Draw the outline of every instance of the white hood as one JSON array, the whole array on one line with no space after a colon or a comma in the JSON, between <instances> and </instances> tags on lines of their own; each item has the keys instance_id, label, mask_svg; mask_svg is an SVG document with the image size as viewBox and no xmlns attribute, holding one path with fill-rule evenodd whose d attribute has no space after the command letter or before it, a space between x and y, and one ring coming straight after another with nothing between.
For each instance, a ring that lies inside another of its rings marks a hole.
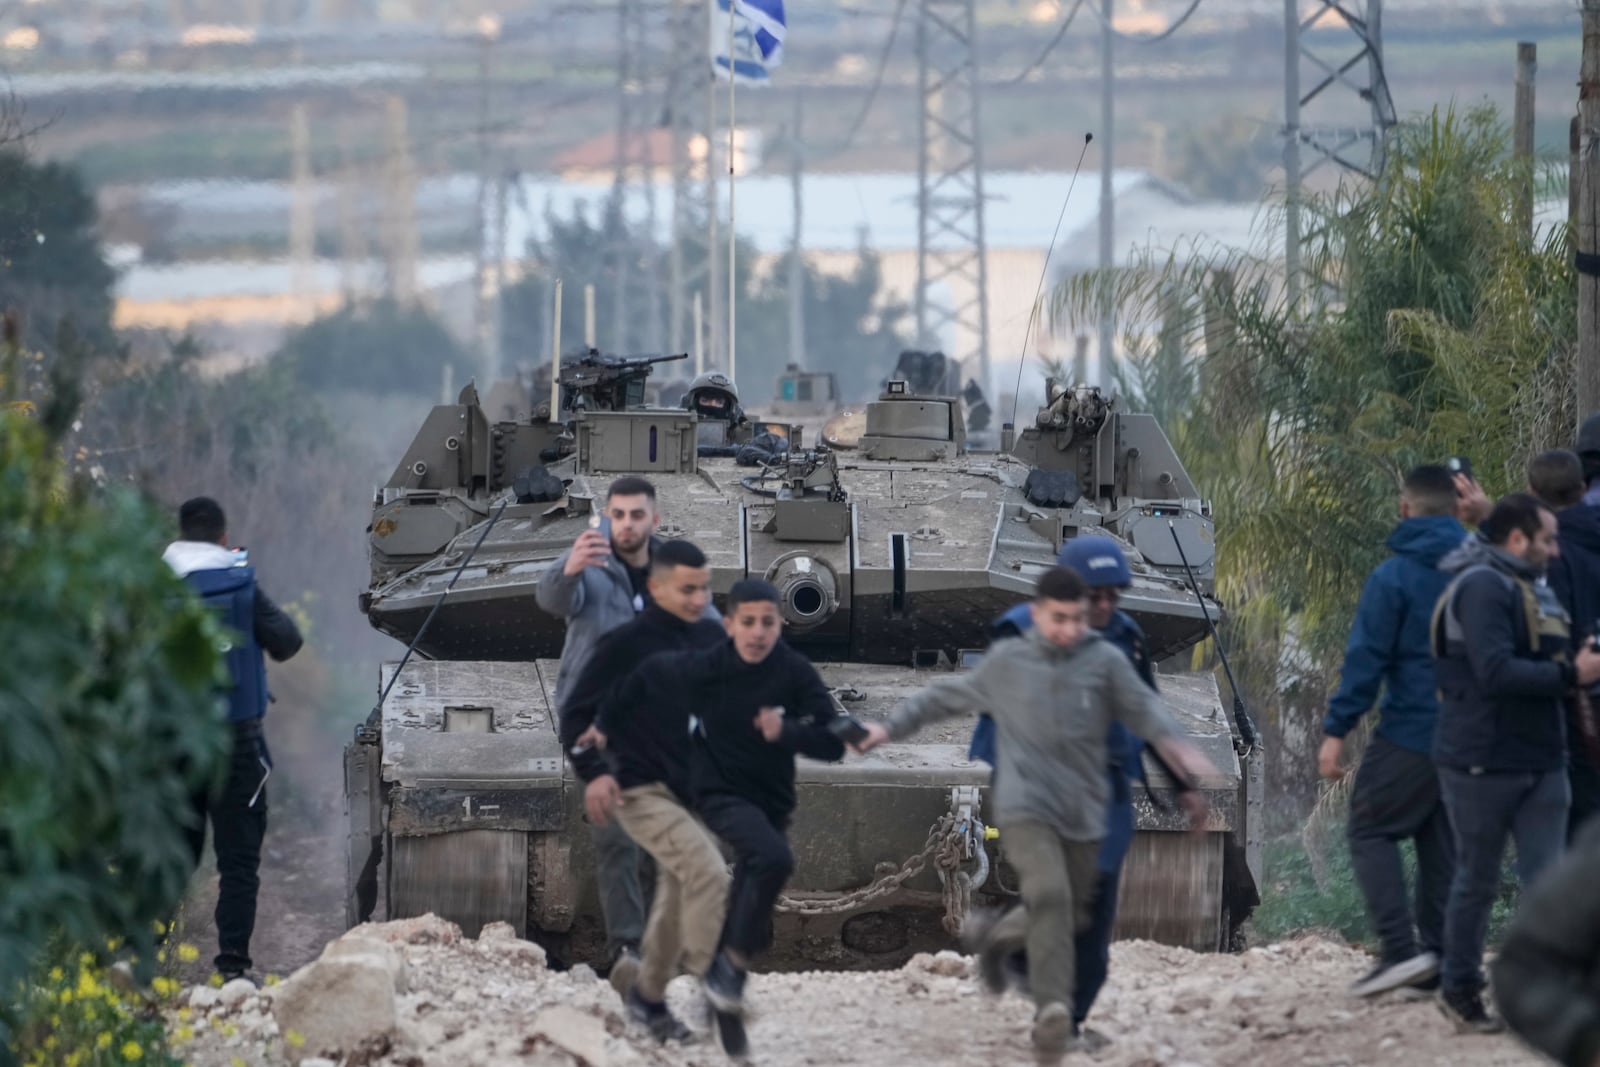
<instances>
[{"instance_id":1,"label":"white hood","mask_svg":"<svg viewBox=\"0 0 1600 1067\"><path fill-rule=\"evenodd\" d=\"M232 568L238 563L238 557L229 549L216 543L186 541L174 541L164 552L163 559L181 579L194 571Z\"/></svg>"}]
</instances>

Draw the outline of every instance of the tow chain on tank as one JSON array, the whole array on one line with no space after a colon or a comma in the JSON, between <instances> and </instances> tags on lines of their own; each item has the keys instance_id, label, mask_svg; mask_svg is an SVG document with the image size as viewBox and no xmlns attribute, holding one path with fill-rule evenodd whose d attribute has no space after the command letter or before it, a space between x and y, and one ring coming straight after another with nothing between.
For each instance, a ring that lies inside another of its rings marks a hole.
<instances>
[{"instance_id":1,"label":"tow chain on tank","mask_svg":"<svg viewBox=\"0 0 1600 1067\"><path fill-rule=\"evenodd\" d=\"M942 816L931 828L923 850L905 861L898 869L882 874L864 887L843 893L780 897L777 908L780 912L805 915L839 914L855 910L899 891L905 883L923 871L931 857L941 883L945 910L942 925L951 935L958 935L970 909L971 894L985 883L991 868L984 844L985 826L973 813L977 804L976 789L952 789L952 813ZM969 873L961 868L970 860L977 862L977 871Z\"/></svg>"},{"instance_id":2,"label":"tow chain on tank","mask_svg":"<svg viewBox=\"0 0 1600 1067\"><path fill-rule=\"evenodd\" d=\"M898 869L880 875L867 885L855 890L837 894L821 894L798 897L784 895L779 898L777 910L788 914L817 915L838 914L854 910L881 898L891 896L900 890L905 883L923 871L929 859L935 855L953 822L952 817L947 814L932 826L923 849L905 861Z\"/></svg>"}]
</instances>

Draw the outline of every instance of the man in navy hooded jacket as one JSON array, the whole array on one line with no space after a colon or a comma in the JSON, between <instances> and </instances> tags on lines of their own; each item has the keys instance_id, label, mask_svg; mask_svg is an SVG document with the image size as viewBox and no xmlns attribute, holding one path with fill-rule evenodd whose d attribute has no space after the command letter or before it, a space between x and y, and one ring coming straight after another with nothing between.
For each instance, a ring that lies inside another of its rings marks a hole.
<instances>
[{"instance_id":1,"label":"man in navy hooded jacket","mask_svg":"<svg viewBox=\"0 0 1600 1067\"><path fill-rule=\"evenodd\" d=\"M1431 754L1438 709L1430 629L1434 608L1453 576L1437 568L1441 559L1461 546L1469 535L1456 517L1457 487L1452 473L1443 466L1418 466L1406 477L1400 503L1402 520L1387 541L1393 555L1373 572L1362 591L1337 690L1329 705L1318 763L1323 777L1340 779L1344 740L1383 692L1379 723L1360 761L1351 795L1348 831L1353 868L1382 945L1381 957L1374 969L1351 986L1353 996L1370 996L1405 986L1436 987L1443 940L1444 917L1454 866L1454 845ZM1407 897L1399 845L1405 838L1414 841L1418 858L1415 925Z\"/></svg>"}]
</instances>

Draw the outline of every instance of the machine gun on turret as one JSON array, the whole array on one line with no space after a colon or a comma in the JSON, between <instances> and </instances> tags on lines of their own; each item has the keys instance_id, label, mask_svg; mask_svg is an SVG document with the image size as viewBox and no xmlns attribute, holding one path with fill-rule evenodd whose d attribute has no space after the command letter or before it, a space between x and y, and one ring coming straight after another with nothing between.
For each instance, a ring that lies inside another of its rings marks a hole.
<instances>
[{"instance_id":1,"label":"machine gun on turret","mask_svg":"<svg viewBox=\"0 0 1600 1067\"><path fill-rule=\"evenodd\" d=\"M600 411L619 412L642 406L645 398L645 384L654 364L688 359L688 353L665 355L623 357L606 355L592 348L583 355L572 361L563 360L559 370L559 382L561 390L561 406L564 411Z\"/></svg>"}]
</instances>

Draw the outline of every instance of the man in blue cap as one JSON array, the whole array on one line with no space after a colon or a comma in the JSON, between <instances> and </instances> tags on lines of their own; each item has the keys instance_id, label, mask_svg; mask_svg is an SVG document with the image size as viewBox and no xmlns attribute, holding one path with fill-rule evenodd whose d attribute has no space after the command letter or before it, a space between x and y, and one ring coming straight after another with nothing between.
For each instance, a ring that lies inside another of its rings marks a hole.
<instances>
[{"instance_id":1,"label":"man in blue cap","mask_svg":"<svg viewBox=\"0 0 1600 1067\"><path fill-rule=\"evenodd\" d=\"M1147 751L1177 784L1181 801L1193 820L1204 820L1205 800L1186 775L1172 768L1121 723L1112 723L1108 738L1110 793L1106 831L1097 859L1098 880L1089 925L1076 933L1073 1031L1076 1042L1086 1052L1108 1045L1108 1038L1082 1026L1106 978L1122 868L1133 838L1135 821L1131 782L1144 779L1142 756ZM1067 542L1058 555L1057 564L1075 572L1088 588L1089 624L1098 634L1121 650L1151 689L1158 689L1143 630L1133 618L1119 608L1121 593L1133 582L1127 558L1114 539L1083 532ZM989 926L979 922L968 942L979 950L981 974L991 991L1001 993L1007 985L1026 982L1026 960L1021 947L1024 925L1020 906ZM995 640L1021 635L1032 626L1029 603L1018 604L999 617L990 629ZM988 716L982 716L974 735L968 757L995 765L995 728Z\"/></svg>"}]
</instances>

